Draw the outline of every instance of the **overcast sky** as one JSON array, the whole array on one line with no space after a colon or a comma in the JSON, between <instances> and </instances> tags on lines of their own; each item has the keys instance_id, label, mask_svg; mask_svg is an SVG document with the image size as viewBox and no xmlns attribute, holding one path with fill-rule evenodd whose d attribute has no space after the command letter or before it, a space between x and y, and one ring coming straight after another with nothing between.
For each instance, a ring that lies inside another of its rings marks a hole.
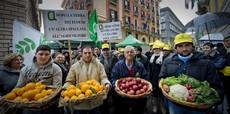
<instances>
[{"instance_id":1,"label":"overcast sky","mask_svg":"<svg viewBox=\"0 0 230 114\"><path fill-rule=\"evenodd\" d=\"M184 1L186 0L162 0L162 3L161 1L160 6L161 8L166 7L170 7L171 9L179 19L184 25L186 24L195 17L198 16L195 13L196 10L197 12L197 6L195 5L194 9L185 9ZM40 5L39 8L44 9L62 9L61 6L61 4L63 0L43 0L43 4Z\"/></svg>"},{"instance_id":2,"label":"overcast sky","mask_svg":"<svg viewBox=\"0 0 230 114\"><path fill-rule=\"evenodd\" d=\"M171 9L174 13L184 25L186 24L191 20L196 17L198 16L194 13L197 11L197 7L196 3L193 9L189 8L191 9L186 9L185 6L185 0L162 0L161 4L160 2L160 7L163 8L163 7L167 7L171 8Z\"/></svg>"}]
</instances>

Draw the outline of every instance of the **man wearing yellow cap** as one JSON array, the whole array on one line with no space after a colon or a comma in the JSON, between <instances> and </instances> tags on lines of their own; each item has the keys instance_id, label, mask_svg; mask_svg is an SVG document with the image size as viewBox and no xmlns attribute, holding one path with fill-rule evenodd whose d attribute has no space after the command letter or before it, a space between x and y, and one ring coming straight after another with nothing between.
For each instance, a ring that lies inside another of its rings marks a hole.
<instances>
[{"instance_id":1,"label":"man wearing yellow cap","mask_svg":"<svg viewBox=\"0 0 230 114\"><path fill-rule=\"evenodd\" d=\"M163 48L163 56L164 54L163 58L164 60L172 56L173 55L172 51L173 51L171 47L167 44L165 44Z\"/></svg>"},{"instance_id":2,"label":"man wearing yellow cap","mask_svg":"<svg viewBox=\"0 0 230 114\"><path fill-rule=\"evenodd\" d=\"M163 78L171 76L176 76L181 74L185 74L194 78L201 81L207 81L210 85L210 86L216 90L220 96L220 98L223 98L223 85L219 75L217 73L213 63L206 59L201 58L203 55L194 51L192 36L184 33L176 35L174 42L174 46L177 53L170 58L165 60L163 64L162 63L161 71L159 75L160 78ZM205 114L209 111L207 110L200 110L180 105L178 105L168 100L164 101L168 106L170 114Z\"/></svg>"},{"instance_id":3,"label":"man wearing yellow cap","mask_svg":"<svg viewBox=\"0 0 230 114\"><path fill-rule=\"evenodd\" d=\"M100 61L103 65L106 73L109 80L111 81L111 73L113 66L117 63L118 59L118 58L113 55L110 51L110 47L109 44L106 43L102 45L102 53L99 58ZM113 112L113 107L114 109L112 102L113 104L113 99L112 97L113 91L110 91L108 94L107 98L108 99L104 100L102 107L101 105L102 113L105 114L109 114Z\"/></svg>"}]
</instances>

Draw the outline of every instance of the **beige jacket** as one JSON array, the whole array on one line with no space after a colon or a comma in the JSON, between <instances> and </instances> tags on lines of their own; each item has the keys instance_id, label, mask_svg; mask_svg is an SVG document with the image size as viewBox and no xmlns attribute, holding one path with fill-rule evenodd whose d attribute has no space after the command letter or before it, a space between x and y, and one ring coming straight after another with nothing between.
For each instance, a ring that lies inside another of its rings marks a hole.
<instances>
[{"instance_id":1,"label":"beige jacket","mask_svg":"<svg viewBox=\"0 0 230 114\"><path fill-rule=\"evenodd\" d=\"M94 58L93 58L91 62L89 64L85 63L82 59L71 66L71 67L67 76L64 86L64 88L68 87L70 84L74 84L75 85L79 83L79 82L86 81L92 79L94 79L100 82L105 85L106 84L111 84L108 79L103 66L98 59ZM85 110L90 110L101 105L103 103L103 99L98 99L94 101L96 102L92 102L82 103L74 107L74 109Z\"/></svg>"}]
</instances>

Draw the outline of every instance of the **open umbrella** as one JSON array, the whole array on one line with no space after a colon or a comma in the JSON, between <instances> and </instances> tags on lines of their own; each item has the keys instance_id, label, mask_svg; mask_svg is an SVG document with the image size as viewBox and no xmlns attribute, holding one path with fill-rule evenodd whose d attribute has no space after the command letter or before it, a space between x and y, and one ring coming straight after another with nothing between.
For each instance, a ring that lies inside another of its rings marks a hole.
<instances>
[{"instance_id":1,"label":"open umbrella","mask_svg":"<svg viewBox=\"0 0 230 114\"><path fill-rule=\"evenodd\" d=\"M208 35L206 35L200 38L199 41L209 41L207 40L214 41L223 41L224 38L222 34L220 33L211 33L213 34L209 34L209 38Z\"/></svg>"},{"instance_id":2,"label":"open umbrella","mask_svg":"<svg viewBox=\"0 0 230 114\"><path fill-rule=\"evenodd\" d=\"M124 40L117 44L116 43L116 47L124 47L129 45L132 46L138 46L147 45L147 44L136 39L134 36L130 35L129 36L124 39Z\"/></svg>"},{"instance_id":3,"label":"open umbrella","mask_svg":"<svg viewBox=\"0 0 230 114\"><path fill-rule=\"evenodd\" d=\"M207 32L212 29L215 29L224 25L226 25L230 24L230 13L224 12L220 12L222 13L207 13L203 15L199 16L198 17L194 19L194 27L199 31L203 32L202 31L206 30Z\"/></svg>"},{"instance_id":4,"label":"open umbrella","mask_svg":"<svg viewBox=\"0 0 230 114\"><path fill-rule=\"evenodd\" d=\"M212 30L217 29L225 25L230 25L230 13L228 12L227 12L209 13L211 12L207 13L197 17L191 21L185 26L185 30L189 28L194 27L195 29L196 34L203 33L205 32L209 35ZM208 36L209 38L211 37L209 36Z\"/></svg>"}]
</instances>

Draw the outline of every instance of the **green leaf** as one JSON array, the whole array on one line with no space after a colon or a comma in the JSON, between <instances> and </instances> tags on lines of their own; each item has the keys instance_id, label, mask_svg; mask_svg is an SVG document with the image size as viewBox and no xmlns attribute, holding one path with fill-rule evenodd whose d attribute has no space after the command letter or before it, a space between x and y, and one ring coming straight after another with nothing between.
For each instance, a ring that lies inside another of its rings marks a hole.
<instances>
[{"instance_id":1,"label":"green leaf","mask_svg":"<svg viewBox=\"0 0 230 114\"><path fill-rule=\"evenodd\" d=\"M36 48L36 44L33 42L34 41L28 38L24 38L24 40L30 43L31 47L32 51L33 50Z\"/></svg>"},{"instance_id":2,"label":"green leaf","mask_svg":"<svg viewBox=\"0 0 230 114\"><path fill-rule=\"evenodd\" d=\"M23 55L24 54L24 50L23 47L22 47L18 44L16 44L16 46L17 52L18 52Z\"/></svg>"},{"instance_id":3,"label":"green leaf","mask_svg":"<svg viewBox=\"0 0 230 114\"><path fill-rule=\"evenodd\" d=\"M76 87L80 89L80 84L78 84L80 83L76 84Z\"/></svg>"},{"instance_id":4,"label":"green leaf","mask_svg":"<svg viewBox=\"0 0 230 114\"><path fill-rule=\"evenodd\" d=\"M91 87L90 90L94 93L92 94L96 94L97 93L96 89L95 89Z\"/></svg>"},{"instance_id":5,"label":"green leaf","mask_svg":"<svg viewBox=\"0 0 230 114\"><path fill-rule=\"evenodd\" d=\"M23 46L25 50L26 54L27 53L30 51L30 47L29 44L28 44L24 41L19 41L19 44Z\"/></svg>"}]
</instances>

